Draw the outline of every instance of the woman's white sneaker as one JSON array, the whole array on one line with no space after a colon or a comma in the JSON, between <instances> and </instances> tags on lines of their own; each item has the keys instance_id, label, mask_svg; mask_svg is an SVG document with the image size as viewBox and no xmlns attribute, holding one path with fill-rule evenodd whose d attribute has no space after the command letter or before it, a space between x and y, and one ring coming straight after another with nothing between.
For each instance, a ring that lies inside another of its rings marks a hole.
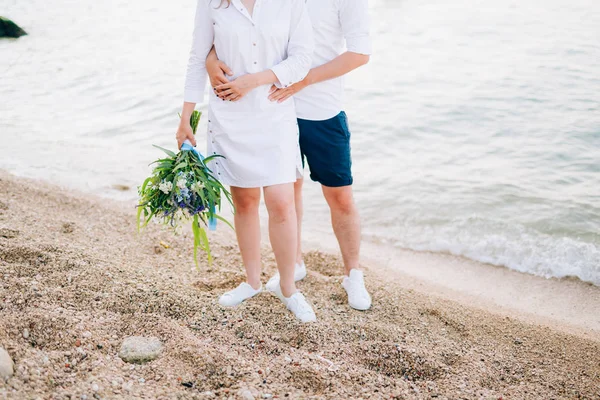
<instances>
[{"instance_id":1,"label":"woman's white sneaker","mask_svg":"<svg viewBox=\"0 0 600 400\"><path fill-rule=\"evenodd\" d=\"M316 316L312 308L305 298L303 294L298 291L288 298L284 297L285 301L284 303L289 311L293 313L297 319L303 323L316 322Z\"/></svg>"},{"instance_id":2,"label":"woman's white sneaker","mask_svg":"<svg viewBox=\"0 0 600 400\"><path fill-rule=\"evenodd\" d=\"M307 274L305 263L301 261L301 263L295 265L294 278L296 282L301 280L305 278ZM280 276L278 271L274 276L270 278L266 285L266 289L271 292L276 291L280 284Z\"/></svg>"},{"instance_id":3,"label":"woman's white sneaker","mask_svg":"<svg viewBox=\"0 0 600 400\"><path fill-rule=\"evenodd\" d=\"M365 286L363 272L356 269L352 269L348 277L344 277L342 283L342 287L346 290L350 307L362 311L367 310L371 307L372 301L370 296Z\"/></svg>"},{"instance_id":4,"label":"woman's white sneaker","mask_svg":"<svg viewBox=\"0 0 600 400\"><path fill-rule=\"evenodd\" d=\"M293 295L287 298L283 295L279 285L271 292L279 298L289 311L293 313L298 320L304 323L316 321L316 316L312 308L308 303L303 295L299 292L294 293Z\"/></svg>"},{"instance_id":5,"label":"woman's white sneaker","mask_svg":"<svg viewBox=\"0 0 600 400\"><path fill-rule=\"evenodd\" d=\"M221 295L219 299L219 305L226 307L233 307L237 306L246 300L258 294L262 291L262 286L258 289L254 289L251 285L246 282L243 282L236 288L232 290Z\"/></svg>"}]
</instances>

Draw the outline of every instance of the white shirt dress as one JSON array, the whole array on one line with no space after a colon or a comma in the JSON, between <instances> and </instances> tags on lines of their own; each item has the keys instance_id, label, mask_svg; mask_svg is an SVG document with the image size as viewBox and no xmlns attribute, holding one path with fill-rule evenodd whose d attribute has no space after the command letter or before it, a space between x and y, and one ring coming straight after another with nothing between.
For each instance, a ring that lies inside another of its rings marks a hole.
<instances>
[{"instance_id":1,"label":"white shirt dress","mask_svg":"<svg viewBox=\"0 0 600 400\"><path fill-rule=\"evenodd\" d=\"M187 72L184 98L186 102L199 103L203 101L207 78L205 59L214 44L219 59L226 63L234 73L230 80L240 76L271 69L279 79L278 86L285 87L304 79L310 69L313 49L312 27L305 6L305 0L256 0L252 16L239 0L232 0L229 6L225 3L220 7L221 0L198 0L193 41ZM208 121L208 155L219 154L225 157L212 161L210 167L223 184L236 187L253 188L295 182L302 174L298 137L298 128L294 101L290 99L282 103L272 102L268 99L268 93L271 85L265 85L254 89L238 102L224 101L216 96L213 90L209 90Z\"/></svg>"}]
</instances>

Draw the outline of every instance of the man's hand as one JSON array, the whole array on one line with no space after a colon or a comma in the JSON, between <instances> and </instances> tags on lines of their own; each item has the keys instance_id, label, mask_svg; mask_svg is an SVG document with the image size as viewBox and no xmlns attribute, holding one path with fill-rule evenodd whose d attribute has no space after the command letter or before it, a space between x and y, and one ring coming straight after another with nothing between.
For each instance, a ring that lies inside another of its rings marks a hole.
<instances>
[{"instance_id":1,"label":"man's hand","mask_svg":"<svg viewBox=\"0 0 600 400\"><path fill-rule=\"evenodd\" d=\"M233 76L233 71L223 62L218 59L215 51L213 47L206 60L206 67L209 78L213 89L220 85L230 82L227 76Z\"/></svg>"},{"instance_id":2,"label":"man's hand","mask_svg":"<svg viewBox=\"0 0 600 400\"><path fill-rule=\"evenodd\" d=\"M228 76L233 76L233 72L223 61L218 60L213 64L209 65L207 61L207 73L208 73L211 85L214 88L218 86L229 82Z\"/></svg>"},{"instance_id":3,"label":"man's hand","mask_svg":"<svg viewBox=\"0 0 600 400\"><path fill-rule=\"evenodd\" d=\"M269 93L269 100L274 101L281 103L285 101L308 86L305 80L303 80L285 88L278 88L273 85Z\"/></svg>"},{"instance_id":4,"label":"man's hand","mask_svg":"<svg viewBox=\"0 0 600 400\"><path fill-rule=\"evenodd\" d=\"M218 97L226 101L237 101L244 97L246 94L259 85L255 74L247 74L239 77L233 81L216 86L215 91Z\"/></svg>"}]
</instances>

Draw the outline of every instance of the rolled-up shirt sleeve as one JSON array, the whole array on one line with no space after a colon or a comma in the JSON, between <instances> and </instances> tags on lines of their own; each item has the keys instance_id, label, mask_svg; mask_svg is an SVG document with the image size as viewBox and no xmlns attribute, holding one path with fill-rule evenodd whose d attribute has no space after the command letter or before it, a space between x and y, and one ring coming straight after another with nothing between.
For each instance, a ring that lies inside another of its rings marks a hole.
<instances>
[{"instance_id":1,"label":"rolled-up shirt sleeve","mask_svg":"<svg viewBox=\"0 0 600 400\"><path fill-rule=\"evenodd\" d=\"M369 31L369 9L367 0L341 0L339 16L348 51L360 54L368 55L372 55L372 49Z\"/></svg>"},{"instance_id":2,"label":"rolled-up shirt sleeve","mask_svg":"<svg viewBox=\"0 0 600 400\"><path fill-rule=\"evenodd\" d=\"M292 8L292 14L290 22L290 33L287 52L288 57L285 60L271 68L273 72L277 77L279 81L275 85L280 88L289 86L304 79L310 70L312 63L312 56L314 49L314 43L312 25L305 4L305 0L294 0Z\"/></svg>"},{"instance_id":3,"label":"rolled-up shirt sleeve","mask_svg":"<svg viewBox=\"0 0 600 400\"><path fill-rule=\"evenodd\" d=\"M213 45L214 39L214 31L207 0L198 0L195 18L195 22L192 41L192 45L189 58L185 83L184 98L184 102L199 103L203 102L205 89L207 78L206 65L205 67L206 58Z\"/></svg>"}]
</instances>

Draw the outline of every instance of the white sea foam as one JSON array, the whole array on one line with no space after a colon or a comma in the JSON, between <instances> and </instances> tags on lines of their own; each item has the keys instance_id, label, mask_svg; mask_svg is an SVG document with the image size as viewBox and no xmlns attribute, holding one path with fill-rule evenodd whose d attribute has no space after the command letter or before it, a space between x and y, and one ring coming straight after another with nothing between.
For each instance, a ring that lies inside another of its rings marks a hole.
<instances>
[{"instance_id":1,"label":"white sea foam","mask_svg":"<svg viewBox=\"0 0 600 400\"><path fill-rule=\"evenodd\" d=\"M454 220L447 224L436 226L418 226L407 224L400 230L394 232L393 238L388 237L388 242L396 246L421 251L443 252L466 257L474 260L544 277L566 277L571 276L600 286L600 249L597 245L568 237L557 237L516 225L512 225L501 222L493 222L479 218L469 218L462 220Z\"/></svg>"}]
</instances>

